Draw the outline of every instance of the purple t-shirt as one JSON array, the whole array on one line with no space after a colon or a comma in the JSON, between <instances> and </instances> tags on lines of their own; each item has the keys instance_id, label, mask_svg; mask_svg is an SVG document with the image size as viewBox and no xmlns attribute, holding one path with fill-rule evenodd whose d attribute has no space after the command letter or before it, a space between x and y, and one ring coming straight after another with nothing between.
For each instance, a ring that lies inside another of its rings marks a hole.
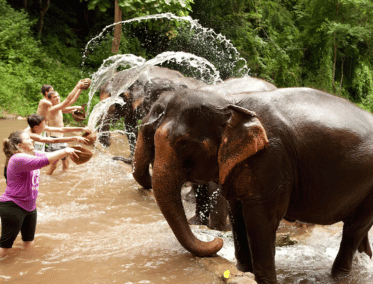
<instances>
[{"instance_id":1,"label":"purple t-shirt","mask_svg":"<svg viewBox=\"0 0 373 284\"><path fill-rule=\"evenodd\" d=\"M40 152L35 152L35 156L22 153L15 154L10 158L7 169L7 186L4 194L0 198L0 202L12 201L22 208L30 212L36 208L36 201L38 194L39 184L40 168L50 164L45 154Z\"/></svg>"}]
</instances>

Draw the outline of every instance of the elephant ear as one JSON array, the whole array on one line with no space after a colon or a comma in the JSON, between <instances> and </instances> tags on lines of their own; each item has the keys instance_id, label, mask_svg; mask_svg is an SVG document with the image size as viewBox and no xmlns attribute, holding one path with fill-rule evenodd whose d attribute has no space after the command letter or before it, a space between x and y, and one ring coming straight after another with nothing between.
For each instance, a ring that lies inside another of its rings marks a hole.
<instances>
[{"instance_id":1,"label":"elephant ear","mask_svg":"<svg viewBox=\"0 0 373 284\"><path fill-rule=\"evenodd\" d=\"M219 149L218 155L219 171L219 183L222 184L225 182L227 176L234 166L248 158L268 146L268 139L265 130L255 113L241 107L233 105L226 106L232 113L223 132L222 139Z\"/></svg>"}]
</instances>

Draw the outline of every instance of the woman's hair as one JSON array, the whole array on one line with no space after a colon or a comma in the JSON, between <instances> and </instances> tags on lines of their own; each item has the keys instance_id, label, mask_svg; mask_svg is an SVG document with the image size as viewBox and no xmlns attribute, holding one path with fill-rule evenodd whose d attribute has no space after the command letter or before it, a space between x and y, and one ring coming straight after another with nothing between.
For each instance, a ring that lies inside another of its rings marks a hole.
<instances>
[{"instance_id":1,"label":"woman's hair","mask_svg":"<svg viewBox=\"0 0 373 284\"><path fill-rule=\"evenodd\" d=\"M4 139L3 144L3 150L6 156L6 167L11 156L15 154L20 152L19 147L18 149L18 144L22 143L21 133L22 135L23 131L20 130L14 132L12 132L7 139Z\"/></svg>"}]
</instances>

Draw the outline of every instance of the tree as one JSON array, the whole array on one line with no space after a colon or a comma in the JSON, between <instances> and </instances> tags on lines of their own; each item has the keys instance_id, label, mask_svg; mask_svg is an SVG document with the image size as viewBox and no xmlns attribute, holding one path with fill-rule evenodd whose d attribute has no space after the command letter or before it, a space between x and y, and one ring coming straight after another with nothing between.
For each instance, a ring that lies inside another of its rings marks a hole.
<instances>
[{"instance_id":1,"label":"tree","mask_svg":"<svg viewBox=\"0 0 373 284\"><path fill-rule=\"evenodd\" d=\"M299 17L298 20L302 35L302 40L306 49L305 58L309 73L307 77L326 90L341 95L344 91L348 97L347 90L353 100L358 102L365 98L368 94L367 90L373 90L372 80L365 80L355 74L364 72L364 76L372 77L372 71L367 73L367 70L371 69L373 40L373 3L369 0L331 0L327 1L321 0L307 0L299 3L297 7ZM362 84L366 86L357 88L357 85L361 86ZM316 81L310 78L316 78Z\"/></svg>"},{"instance_id":2,"label":"tree","mask_svg":"<svg viewBox=\"0 0 373 284\"><path fill-rule=\"evenodd\" d=\"M92 10L98 8L101 12L105 12L114 6L114 23L117 23L114 29L112 48L112 53L117 53L119 49L121 34L121 24L119 24L122 20L122 15L125 15L125 19L129 19L154 14L171 12L179 16L186 16L191 10L191 4L194 0L114 0L114 4L112 0L80 0L88 2L88 8Z\"/></svg>"},{"instance_id":3,"label":"tree","mask_svg":"<svg viewBox=\"0 0 373 284\"><path fill-rule=\"evenodd\" d=\"M114 28L114 36L112 46L112 53L118 53L120 44L120 41L122 33L121 24L117 24ZM118 0L115 0L114 22L115 23L120 23L122 20L122 12L119 6Z\"/></svg>"},{"instance_id":4,"label":"tree","mask_svg":"<svg viewBox=\"0 0 373 284\"><path fill-rule=\"evenodd\" d=\"M39 0L40 14L40 20L38 33L38 37L40 40L41 36L43 27L44 20L44 17L50 6L50 0L46 0L45 4L43 6L43 0Z\"/></svg>"}]
</instances>

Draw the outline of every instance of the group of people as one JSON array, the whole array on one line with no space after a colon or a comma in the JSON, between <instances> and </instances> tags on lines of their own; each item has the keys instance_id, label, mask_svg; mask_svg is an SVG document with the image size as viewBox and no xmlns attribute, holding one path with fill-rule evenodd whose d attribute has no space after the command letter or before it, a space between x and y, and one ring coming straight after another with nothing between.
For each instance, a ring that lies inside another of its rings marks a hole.
<instances>
[{"instance_id":1,"label":"group of people","mask_svg":"<svg viewBox=\"0 0 373 284\"><path fill-rule=\"evenodd\" d=\"M25 129L12 132L3 143L3 148L6 158L4 173L7 185L4 193L0 197L1 236L0 241L0 259L9 253L17 236L21 232L22 240L25 248L31 246L35 236L37 214L36 203L39 187L40 169L49 165L46 174L51 175L56 168L58 161L62 160L63 170L67 170L69 166L68 157L78 157L79 151L67 146L67 142L79 142L87 145L89 140L81 136L64 137L64 133L79 131L88 133L91 131L86 127L64 127L63 118L63 113L70 113L83 108L79 106L72 106L77 100L82 91L88 89L90 85L90 79L84 79L79 81L75 87L62 103L58 94L51 85L43 85L41 91L44 97L39 103L36 114L30 115L27 120L29 126Z\"/></svg>"}]
</instances>

